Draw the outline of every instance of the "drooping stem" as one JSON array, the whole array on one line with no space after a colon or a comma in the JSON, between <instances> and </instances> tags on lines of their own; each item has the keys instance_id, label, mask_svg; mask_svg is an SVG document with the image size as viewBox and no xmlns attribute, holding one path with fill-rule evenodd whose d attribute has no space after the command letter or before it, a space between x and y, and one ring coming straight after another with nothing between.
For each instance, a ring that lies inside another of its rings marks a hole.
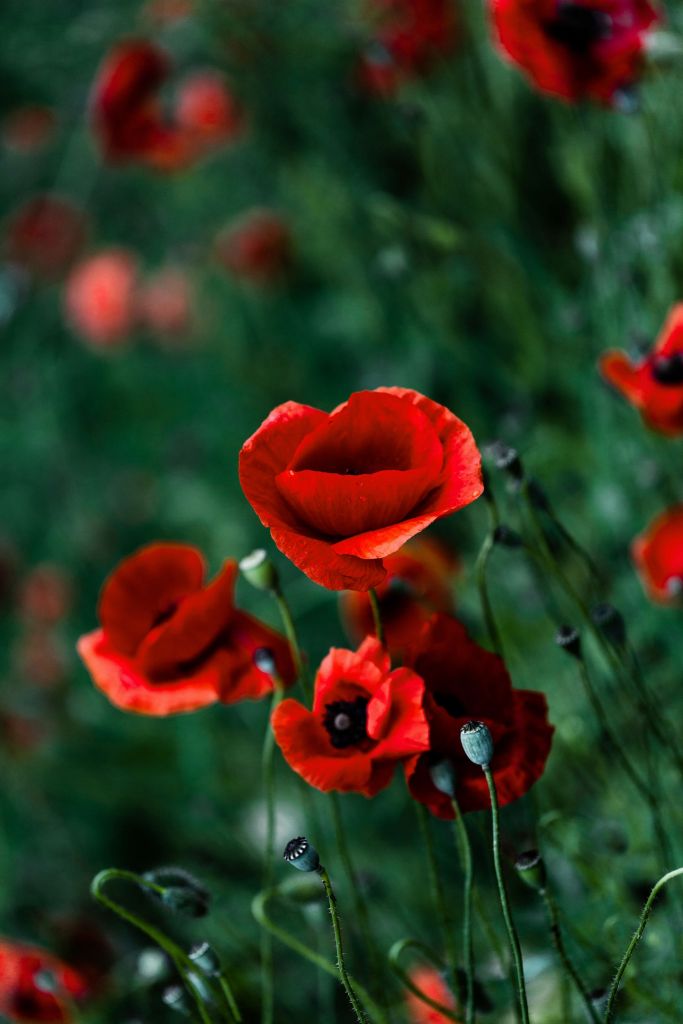
<instances>
[{"instance_id":1,"label":"drooping stem","mask_svg":"<svg viewBox=\"0 0 683 1024\"><path fill-rule=\"evenodd\" d=\"M263 889L272 888L274 875L275 839L275 770L274 753L275 749L274 738L270 723L273 713L282 699L283 688L280 680L273 676L274 686L268 723L264 739L262 754L262 779L266 805L266 822L265 865L263 879ZM272 1024L274 1012L274 977L272 939L271 933L264 929L261 936L262 996L262 1007L261 1016L262 1024Z\"/></svg>"},{"instance_id":2,"label":"drooping stem","mask_svg":"<svg viewBox=\"0 0 683 1024\"><path fill-rule=\"evenodd\" d=\"M591 1000L589 993L567 951L560 926L557 907L554 899L546 887L540 890L546 906L552 939L563 966L569 978L576 988L583 1002L590 1020L595 1024L600 1024L600 1018Z\"/></svg>"},{"instance_id":3,"label":"drooping stem","mask_svg":"<svg viewBox=\"0 0 683 1024\"><path fill-rule=\"evenodd\" d=\"M337 959L337 965L341 982L357 1018L359 1024L367 1024L368 1018L362 1005L353 987L346 969L344 956L340 921L336 904L336 900L328 874L325 868L321 864L317 870L321 878L328 902L332 923Z\"/></svg>"},{"instance_id":4,"label":"drooping stem","mask_svg":"<svg viewBox=\"0 0 683 1024\"><path fill-rule=\"evenodd\" d=\"M605 1016L605 1024L610 1024L614 1017L615 1002L618 994L622 979L637 945L642 937L649 919L655 900L660 890L671 880L683 874L683 866L665 874L655 884L643 908L638 926L628 946L617 971L610 990Z\"/></svg>"},{"instance_id":5,"label":"drooping stem","mask_svg":"<svg viewBox=\"0 0 683 1024\"><path fill-rule=\"evenodd\" d=\"M374 587L368 591L368 595L370 602L372 611L375 633L379 642L384 645L385 640L384 631L378 597Z\"/></svg>"},{"instance_id":6,"label":"drooping stem","mask_svg":"<svg viewBox=\"0 0 683 1024\"><path fill-rule=\"evenodd\" d=\"M455 815L454 825L460 856L461 866L463 873L463 952L466 980L466 1024L475 1024L474 980L474 964L472 934L472 912L473 870L472 853L469 837L457 799L453 796L452 804Z\"/></svg>"},{"instance_id":7,"label":"drooping stem","mask_svg":"<svg viewBox=\"0 0 683 1024\"><path fill-rule=\"evenodd\" d=\"M452 924L446 901L433 842L432 834L428 815L423 804L418 801L412 801L415 807L422 836L426 857L430 884L434 905L441 924L447 966L453 991L457 992L457 976L456 972L457 958L453 937L453 931Z\"/></svg>"},{"instance_id":8,"label":"drooping stem","mask_svg":"<svg viewBox=\"0 0 683 1024\"><path fill-rule=\"evenodd\" d=\"M514 965L519 1007L523 1024L529 1024L529 1015L521 947L510 909L502 866L500 850L499 808L495 783L490 766L485 765L482 769L486 778L490 795L492 822L492 841L494 864L500 903L505 924Z\"/></svg>"}]
</instances>

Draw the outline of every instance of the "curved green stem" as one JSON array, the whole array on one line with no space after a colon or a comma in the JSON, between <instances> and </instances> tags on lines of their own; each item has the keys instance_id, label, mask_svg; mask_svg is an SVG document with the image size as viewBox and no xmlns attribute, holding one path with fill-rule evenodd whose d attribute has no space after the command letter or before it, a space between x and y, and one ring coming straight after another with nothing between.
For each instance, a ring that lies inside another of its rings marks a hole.
<instances>
[{"instance_id":1,"label":"curved green stem","mask_svg":"<svg viewBox=\"0 0 683 1024\"><path fill-rule=\"evenodd\" d=\"M376 637L383 646L385 641L384 631L378 597L374 587L367 591L371 606Z\"/></svg>"},{"instance_id":2,"label":"curved green stem","mask_svg":"<svg viewBox=\"0 0 683 1024\"><path fill-rule=\"evenodd\" d=\"M332 922L339 976L348 998L355 1013L359 1024L367 1024L368 1018L360 1001L354 990L345 965L340 921L336 906L336 900L328 873L321 864L318 870L326 895Z\"/></svg>"},{"instance_id":3,"label":"curved green stem","mask_svg":"<svg viewBox=\"0 0 683 1024\"><path fill-rule=\"evenodd\" d=\"M529 1024L529 1015L522 956L519 939L511 913L501 862L500 846L499 809L495 783L490 766L485 765L482 769L486 778L490 796L492 820L492 840L494 864L500 902L514 965L519 1006L521 1014L522 1024Z\"/></svg>"},{"instance_id":4,"label":"curved green stem","mask_svg":"<svg viewBox=\"0 0 683 1024\"><path fill-rule=\"evenodd\" d=\"M441 925L446 956L446 962L453 992L457 992L457 977L456 973L457 957L453 939L453 930L438 866L429 819L428 815L423 804L418 801L413 801L423 839L433 900Z\"/></svg>"},{"instance_id":5,"label":"curved green stem","mask_svg":"<svg viewBox=\"0 0 683 1024\"><path fill-rule=\"evenodd\" d=\"M466 1024L474 1024L475 1018L474 985L474 964L472 934L472 924L473 865L471 847L467 830L457 799L453 796L452 804L455 815L454 825L460 856L463 878L463 953L465 966L466 984Z\"/></svg>"},{"instance_id":6,"label":"curved green stem","mask_svg":"<svg viewBox=\"0 0 683 1024\"><path fill-rule=\"evenodd\" d=\"M275 746L273 733L270 724L273 713L282 699L283 688L280 680L274 677L274 687L268 723L264 739L262 755L262 779L266 802L266 823L265 866L263 878L263 889L272 888L274 874L275 808L275 768L274 756ZM274 1013L274 977L272 935L264 929L261 936L262 989L262 1007L261 1016L262 1024L272 1024Z\"/></svg>"},{"instance_id":7,"label":"curved green stem","mask_svg":"<svg viewBox=\"0 0 683 1024\"><path fill-rule=\"evenodd\" d=\"M550 892L545 888L540 891L547 910L552 940L565 970L569 978L576 988L583 1002L590 1020L595 1024L600 1024L600 1018L590 998L589 993L567 951L560 926L557 906Z\"/></svg>"},{"instance_id":8,"label":"curved green stem","mask_svg":"<svg viewBox=\"0 0 683 1024\"><path fill-rule=\"evenodd\" d=\"M400 964L400 959L404 951L410 947L419 950L438 970L442 970L442 964L439 958L428 946L417 940L406 938L394 943L387 954L390 965L405 987L424 1003L445 1017L458 1023L460 1019L453 1010L434 999L418 987L412 980L409 975Z\"/></svg>"},{"instance_id":9,"label":"curved green stem","mask_svg":"<svg viewBox=\"0 0 683 1024\"><path fill-rule=\"evenodd\" d=\"M671 880L683 874L683 866L667 873L656 882L643 908L638 926L630 942L619 966L610 990L605 1016L605 1024L609 1024L613 1020L615 1003L623 976L637 945L642 937L652 910L654 902L660 890Z\"/></svg>"}]
</instances>

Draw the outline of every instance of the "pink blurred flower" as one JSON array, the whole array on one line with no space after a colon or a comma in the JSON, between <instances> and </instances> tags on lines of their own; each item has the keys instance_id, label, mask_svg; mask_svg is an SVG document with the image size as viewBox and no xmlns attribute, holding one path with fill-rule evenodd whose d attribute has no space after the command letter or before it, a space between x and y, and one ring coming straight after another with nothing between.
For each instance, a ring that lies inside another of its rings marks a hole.
<instances>
[{"instance_id":1,"label":"pink blurred flower","mask_svg":"<svg viewBox=\"0 0 683 1024\"><path fill-rule=\"evenodd\" d=\"M212 147L232 141L240 134L244 123L243 113L238 103L220 74L211 70L202 70L194 73L186 78L178 90L176 109L177 122L180 128L186 131L199 147L203 146Z\"/></svg>"},{"instance_id":2,"label":"pink blurred flower","mask_svg":"<svg viewBox=\"0 0 683 1024\"><path fill-rule=\"evenodd\" d=\"M162 342L177 343L186 338L191 332L194 299L192 285L186 272L178 267L167 266L148 278L140 290L138 312L141 321Z\"/></svg>"},{"instance_id":3,"label":"pink blurred flower","mask_svg":"<svg viewBox=\"0 0 683 1024\"><path fill-rule=\"evenodd\" d=\"M137 279L137 265L134 256L126 250L111 248L90 256L74 268L66 284L65 299L66 316L76 333L87 343L98 349L118 348L127 341L134 326L136 317Z\"/></svg>"}]
</instances>

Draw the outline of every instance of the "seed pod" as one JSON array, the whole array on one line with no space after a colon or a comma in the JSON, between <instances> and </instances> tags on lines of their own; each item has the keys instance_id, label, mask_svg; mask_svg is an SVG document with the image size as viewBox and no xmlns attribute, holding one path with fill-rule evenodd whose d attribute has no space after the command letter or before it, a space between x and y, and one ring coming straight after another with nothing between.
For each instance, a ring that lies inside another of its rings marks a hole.
<instances>
[{"instance_id":1,"label":"seed pod","mask_svg":"<svg viewBox=\"0 0 683 1024\"><path fill-rule=\"evenodd\" d=\"M311 845L305 837L298 837L289 841L284 851L283 856L286 862L293 866L298 870L306 872L316 871L320 865L319 855L315 848Z\"/></svg>"},{"instance_id":2,"label":"seed pod","mask_svg":"<svg viewBox=\"0 0 683 1024\"><path fill-rule=\"evenodd\" d=\"M277 589L279 582L277 572L265 549L257 548L239 561L239 569L246 580L257 589L271 592Z\"/></svg>"},{"instance_id":3,"label":"seed pod","mask_svg":"<svg viewBox=\"0 0 683 1024\"><path fill-rule=\"evenodd\" d=\"M541 892L545 887L546 883L546 874L544 861L540 853L537 849L531 849L520 854L515 863L515 868L520 879L531 888Z\"/></svg>"},{"instance_id":4,"label":"seed pod","mask_svg":"<svg viewBox=\"0 0 683 1024\"><path fill-rule=\"evenodd\" d=\"M194 945L189 949L188 957L199 970L209 977L218 977L221 973L221 963L214 949L205 941Z\"/></svg>"},{"instance_id":5,"label":"seed pod","mask_svg":"<svg viewBox=\"0 0 683 1024\"><path fill-rule=\"evenodd\" d=\"M493 739L489 729L483 722L471 720L461 727L460 734L461 744L466 755L472 762L484 768L490 765L494 751Z\"/></svg>"},{"instance_id":6,"label":"seed pod","mask_svg":"<svg viewBox=\"0 0 683 1024\"><path fill-rule=\"evenodd\" d=\"M565 625L559 628L555 636L555 643L568 654L578 659L582 658L581 641L579 631L573 626Z\"/></svg>"},{"instance_id":7,"label":"seed pod","mask_svg":"<svg viewBox=\"0 0 683 1024\"><path fill-rule=\"evenodd\" d=\"M440 792L452 798L456 796L456 775L453 762L448 758L442 758L430 764L429 769L431 780L436 789Z\"/></svg>"}]
</instances>

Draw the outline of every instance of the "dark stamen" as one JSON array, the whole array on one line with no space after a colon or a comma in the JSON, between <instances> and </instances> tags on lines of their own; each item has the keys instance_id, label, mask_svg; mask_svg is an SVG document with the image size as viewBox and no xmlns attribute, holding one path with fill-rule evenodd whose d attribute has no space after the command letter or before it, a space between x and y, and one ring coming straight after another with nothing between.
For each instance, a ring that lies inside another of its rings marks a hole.
<instances>
[{"instance_id":1,"label":"dark stamen","mask_svg":"<svg viewBox=\"0 0 683 1024\"><path fill-rule=\"evenodd\" d=\"M653 360L652 369L652 374L657 383L670 386L674 386L683 384L683 352L676 352L669 356L658 356Z\"/></svg>"},{"instance_id":2,"label":"dark stamen","mask_svg":"<svg viewBox=\"0 0 683 1024\"><path fill-rule=\"evenodd\" d=\"M368 698L359 697L352 701L336 701L326 705L323 724L328 732L332 745L337 749L343 749L358 743L367 737L366 726Z\"/></svg>"},{"instance_id":3,"label":"dark stamen","mask_svg":"<svg viewBox=\"0 0 683 1024\"><path fill-rule=\"evenodd\" d=\"M573 52L579 54L585 53L594 43L609 36L611 27L611 20L605 12L599 11L579 3L559 2L556 17L545 26L547 34Z\"/></svg>"}]
</instances>

